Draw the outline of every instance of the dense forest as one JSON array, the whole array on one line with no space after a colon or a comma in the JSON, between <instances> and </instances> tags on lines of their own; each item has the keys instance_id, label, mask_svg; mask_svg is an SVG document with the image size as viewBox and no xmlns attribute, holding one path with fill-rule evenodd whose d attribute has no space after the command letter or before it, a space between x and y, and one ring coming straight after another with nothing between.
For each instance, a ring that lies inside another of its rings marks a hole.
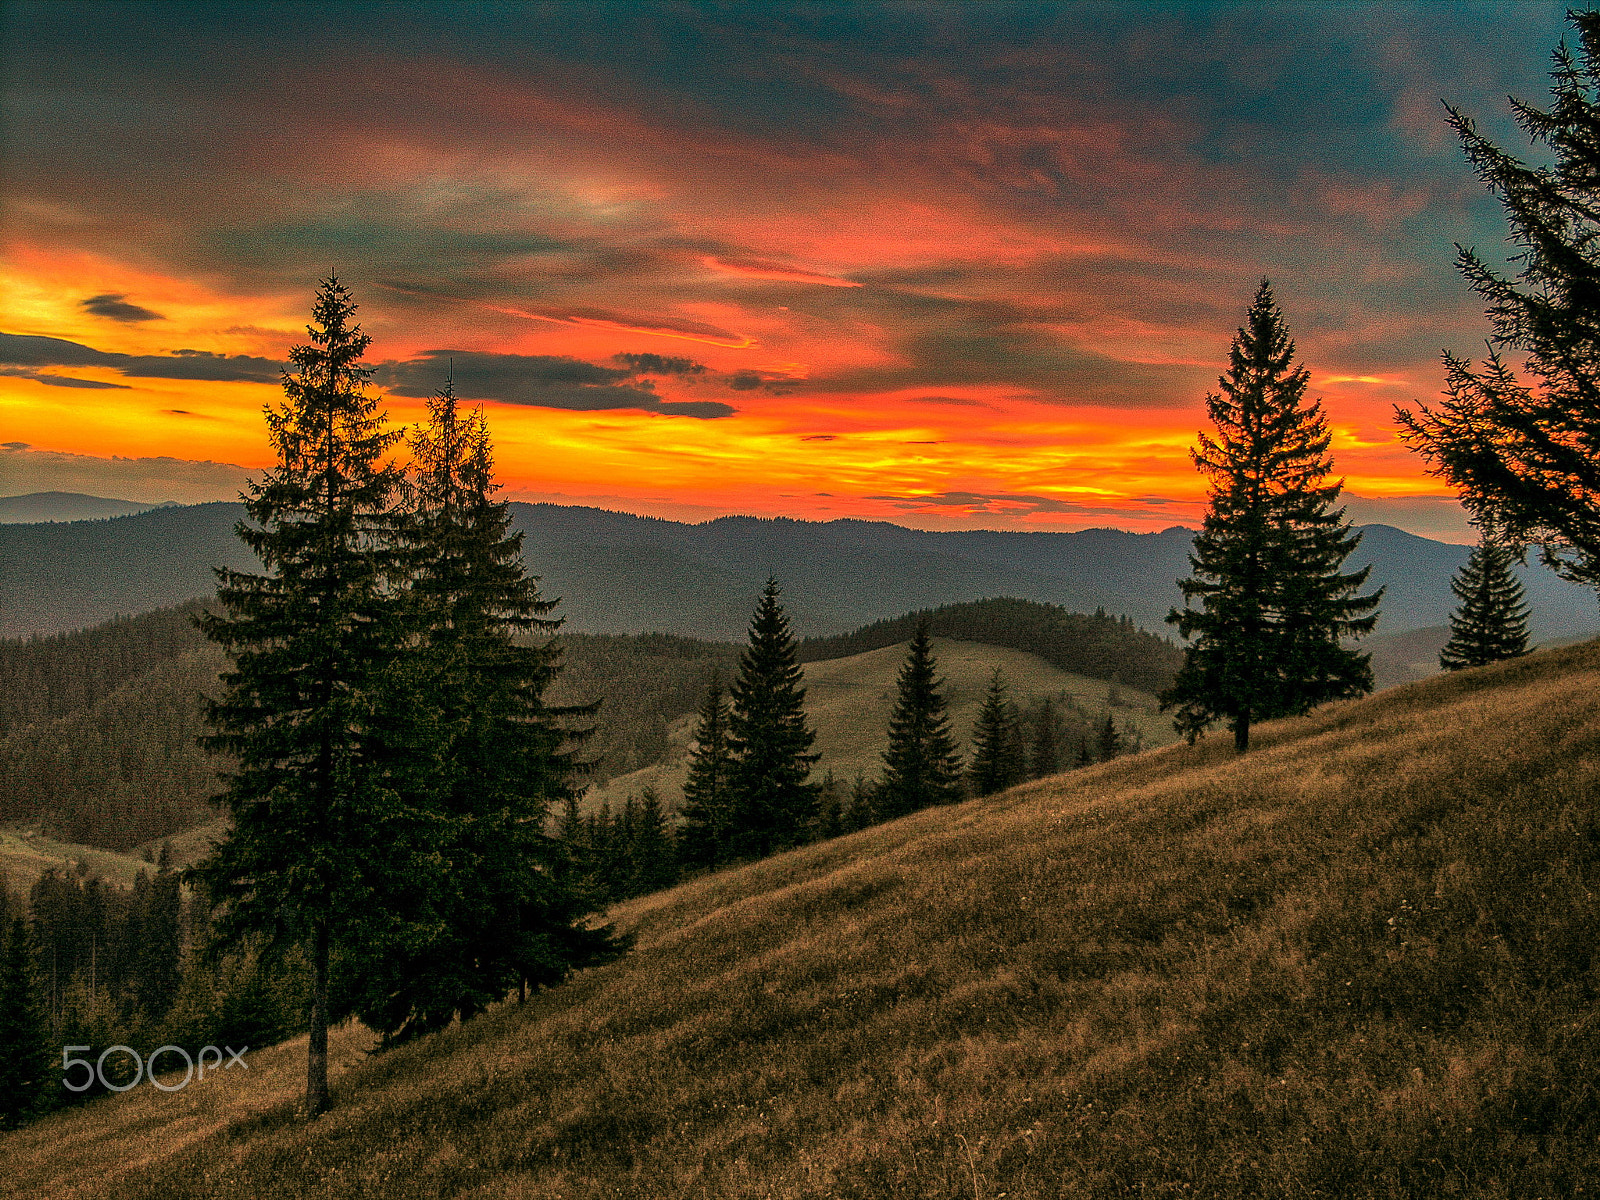
<instances>
[{"instance_id":1,"label":"dense forest","mask_svg":"<svg viewBox=\"0 0 1600 1200\"><path fill-rule=\"evenodd\" d=\"M800 647L800 661L807 662L850 656L908 641L920 621L926 620L932 636L979 642L1034 653L1062 671L1120 683L1154 693L1169 686L1184 656L1172 642L1136 627L1129 617L1114 617L1099 609L1093 616L1070 612L1057 605L1003 597L938 607L871 624L848 634L802 640Z\"/></svg>"}]
</instances>

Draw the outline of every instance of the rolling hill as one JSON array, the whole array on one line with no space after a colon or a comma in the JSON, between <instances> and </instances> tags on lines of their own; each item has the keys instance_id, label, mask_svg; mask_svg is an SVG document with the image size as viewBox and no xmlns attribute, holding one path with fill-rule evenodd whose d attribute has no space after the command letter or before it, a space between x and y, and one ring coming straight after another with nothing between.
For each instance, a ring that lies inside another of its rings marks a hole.
<instances>
[{"instance_id":1,"label":"rolling hill","mask_svg":"<svg viewBox=\"0 0 1600 1200\"><path fill-rule=\"evenodd\" d=\"M1035 654L980 643L937 638L932 639L954 734L964 753L970 752L972 730L994 670L1001 670L1017 703L1044 697L1069 698L1099 720L1114 693L1117 703L1111 710L1118 729L1136 732L1145 746L1160 746L1177 740L1170 717L1160 714L1153 695L1058 669ZM908 651L907 642L854 655L805 664L806 714L818 736L813 750L821 756L811 776L819 780L831 771L846 786L859 774L874 780L881 772L889 714L895 701L898 673ZM655 789L670 810L682 801L694 720L690 713L673 722L668 735L670 750L664 761L613 778L589 791L581 805L586 812L606 801L615 807L647 787Z\"/></svg>"},{"instance_id":2,"label":"rolling hill","mask_svg":"<svg viewBox=\"0 0 1600 1200\"><path fill-rule=\"evenodd\" d=\"M1083 613L1102 608L1161 634L1168 609L1180 600L1175 581L1186 573L1191 531L1179 528L1144 535L1097 528L1077 533L927 532L858 519L818 522L729 517L694 525L582 507L512 504L513 521L525 536L526 560L548 595L561 597L568 630L592 633L662 632L721 640L741 640L758 591L769 574L781 579L791 620L804 637L836 634L911 611L1002 595L1052 603ZM0 637L50 634L179 603L213 591L212 566L249 567L248 555L231 531L244 512L236 503L158 509L105 521L0 526ZM1469 551L1373 524L1351 564L1374 563L1373 583L1387 586L1381 630L1395 632L1443 624L1455 603L1447 585ZM1600 626L1594 595L1535 567L1524 569L1538 639L1589 635Z\"/></svg>"},{"instance_id":3,"label":"rolling hill","mask_svg":"<svg viewBox=\"0 0 1600 1200\"><path fill-rule=\"evenodd\" d=\"M334 1111L309 1125L294 1115L302 1043L254 1054L254 1067L167 1094L143 1086L4 1136L8 1195L314 1198L698 1196L1055 1200L1059 1197L1573 1197L1594 1186L1600 1159L1600 984L1593 932L1600 920L1600 645L1590 643L1398 688L1259 729L1257 748L1238 758L1223 738L1149 752L950 808L932 810L632 901L610 914L638 939L631 956L431 1039L373 1058L356 1026L335 1035Z\"/></svg>"}]
</instances>

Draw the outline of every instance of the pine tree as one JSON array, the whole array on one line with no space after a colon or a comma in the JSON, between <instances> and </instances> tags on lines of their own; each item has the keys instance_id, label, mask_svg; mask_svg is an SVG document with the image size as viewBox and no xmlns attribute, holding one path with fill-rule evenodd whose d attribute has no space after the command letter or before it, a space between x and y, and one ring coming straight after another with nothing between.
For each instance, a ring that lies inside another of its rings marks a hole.
<instances>
[{"instance_id":1,"label":"pine tree","mask_svg":"<svg viewBox=\"0 0 1600 1200\"><path fill-rule=\"evenodd\" d=\"M853 780L848 799L841 814L841 832L846 833L854 832L870 827L875 821L873 788L864 775L858 774Z\"/></svg>"},{"instance_id":2,"label":"pine tree","mask_svg":"<svg viewBox=\"0 0 1600 1200\"><path fill-rule=\"evenodd\" d=\"M433 873L427 834L397 791L390 737L392 678L403 656L404 619L393 585L396 569L390 509L399 474L382 460L394 441L365 386L370 370L360 364L371 339L352 321L357 305L332 276L319 287L308 344L291 349L283 405L266 413L278 464L250 486L238 535L265 566L265 575L218 570L220 613L200 616L201 627L231 658L222 700L209 704L210 748L234 756L222 802L232 819L230 833L193 875L224 908L216 929L235 942L257 935L306 944L313 976L306 1105L312 1114L326 1109L330 955L335 943L354 944L387 901Z\"/></svg>"},{"instance_id":3,"label":"pine tree","mask_svg":"<svg viewBox=\"0 0 1600 1200\"><path fill-rule=\"evenodd\" d=\"M750 626L748 646L741 655L739 674L730 691L729 741L733 758L728 852L734 857L762 857L801 842L804 829L815 812L815 786L808 782L809 771L819 756L810 752L815 737L803 709L805 695L795 639L779 600L780 592L775 579L769 579Z\"/></svg>"},{"instance_id":4,"label":"pine tree","mask_svg":"<svg viewBox=\"0 0 1600 1200\"><path fill-rule=\"evenodd\" d=\"M685 868L700 869L712 867L725 860L732 798L732 752L728 732L730 713L720 679L713 676L699 710L681 812L682 820L677 839L680 860Z\"/></svg>"},{"instance_id":5,"label":"pine tree","mask_svg":"<svg viewBox=\"0 0 1600 1200\"><path fill-rule=\"evenodd\" d=\"M25 920L19 914L11 920L0 948L0 1129L17 1129L43 1105L51 1063L48 1032L41 1006L35 971L33 946Z\"/></svg>"},{"instance_id":6,"label":"pine tree","mask_svg":"<svg viewBox=\"0 0 1600 1200\"><path fill-rule=\"evenodd\" d=\"M1247 750L1252 721L1302 713L1325 701L1364 694L1373 688L1369 657L1345 648L1340 640L1371 632L1380 595L1357 596L1371 568L1343 574L1341 566L1360 541L1335 505L1342 485L1328 482L1330 433L1318 402L1304 399L1310 372L1293 366L1294 346L1265 279L1232 346L1229 371L1206 402L1218 436L1201 434L1192 458L1211 483L1211 504L1189 558L1194 576L1179 582L1186 604L1167 617L1190 643L1176 681L1161 697L1163 709L1177 708L1176 725L1191 741L1219 718L1230 723L1238 751Z\"/></svg>"},{"instance_id":7,"label":"pine tree","mask_svg":"<svg viewBox=\"0 0 1600 1200\"><path fill-rule=\"evenodd\" d=\"M673 838L660 797L653 788L646 787L638 800L630 840L631 859L630 892L634 895L648 894L673 886L679 880L679 867Z\"/></svg>"},{"instance_id":8,"label":"pine tree","mask_svg":"<svg viewBox=\"0 0 1600 1200\"><path fill-rule=\"evenodd\" d=\"M1118 757L1123 751L1123 740L1119 734L1112 714L1108 711L1097 729L1094 751L1095 760L1099 762L1108 762Z\"/></svg>"},{"instance_id":9,"label":"pine tree","mask_svg":"<svg viewBox=\"0 0 1600 1200\"><path fill-rule=\"evenodd\" d=\"M954 803L962 798L960 755L951 731L926 620L918 625L898 677L898 696L890 717L888 748L883 752L884 774L877 791L879 813L886 820L934 805Z\"/></svg>"},{"instance_id":10,"label":"pine tree","mask_svg":"<svg viewBox=\"0 0 1600 1200\"><path fill-rule=\"evenodd\" d=\"M1032 741L1029 754L1029 777L1036 779L1055 774L1061 770L1061 748L1059 739L1058 720L1053 700L1047 696L1041 702L1034 724Z\"/></svg>"},{"instance_id":11,"label":"pine tree","mask_svg":"<svg viewBox=\"0 0 1600 1200\"><path fill-rule=\"evenodd\" d=\"M973 746L969 771L972 789L976 796L987 796L1012 786L1021 780L1021 766L1017 756L1017 721L1014 708L1008 697L1009 688L1001 672L996 668L974 728Z\"/></svg>"},{"instance_id":12,"label":"pine tree","mask_svg":"<svg viewBox=\"0 0 1600 1200\"><path fill-rule=\"evenodd\" d=\"M1528 641L1527 610L1522 585L1511 569L1515 556L1508 548L1487 540L1476 547L1450 587L1461 603L1450 619L1452 635L1438 658L1442 669L1451 670L1480 666L1526 654Z\"/></svg>"},{"instance_id":13,"label":"pine tree","mask_svg":"<svg viewBox=\"0 0 1600 1200\"><path fill-rule=\"evenodd\" d=\"M819 787L817 807L816 835L818 840L827 840L838 836L847 831L845 824L847 806L842 787L830 768Z\"/></svg>"},{"instance_id":14,"label":"pine tree","mask_svg":"<svg viewBox=\"0 0 1600 1200\"><path fill-rule=\"evenodd\" d=\"M1487 534L1514 547L1540 544L1542 561L1561 577L1593 587L1600 584L1600 346L1600 66L1600 11L1569 11L1581 42L1576 58L1564 43L1554 54L1552 103L1546 111L1513 99L1513 112L1522 130L1549 150L1550 164L1530 167L1479 135L1472 120L1452 107L1449 118L1477 175L1501 201L1518 252L1519 280L1505 279L1471 249L1458 246L1457 267L1486 302L1492 329L1489 358L1478 366L1446 353L1447 397L1437 408L1396 409L1405 439L1432 463L1431 471L1461 490L1461 499ZM1503 355L1508 351L1526 358L1522 378Z\"/></svg>"},{"instance_id":15,"label":"pine tree","mask_svg":"<svg viewBox=\"0 0 1600 1200\"><path fill-rule=\"evenodd\" d=\"M551 707L543 698L559 669L559 651L549 639L561 623L523 566L521 533L513 533L507 504L497 501L490 438L481 410L462 415L449 382L429 402L429 421L409 437L414 462L406 512L395 533L407 574L408 625L415 641L407 682L427 710L424 744L409 747L412 760L420 763L439 856L450 865L433 893L412 895L419 914L363 965L363 1018L393 1043L478 1014L514 987L554 981L605 952L605 946L578 923L584 905L559 882L562 848L544 832L550 809L572 796L576 772L566 720L592 713L592 708ZM578 952L572 962L561 962L557 946Z\"/></svg>"}]
</instances>

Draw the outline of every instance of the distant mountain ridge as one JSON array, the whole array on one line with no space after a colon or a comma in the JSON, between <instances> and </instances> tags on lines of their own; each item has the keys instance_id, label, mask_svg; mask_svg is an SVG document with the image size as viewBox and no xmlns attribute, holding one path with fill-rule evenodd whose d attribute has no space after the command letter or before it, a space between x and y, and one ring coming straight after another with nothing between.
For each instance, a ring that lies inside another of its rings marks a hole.
<instances>
[{"instance_id":1,"label":"distant mountain ridge","mask_svg":"<svg viewBox=\"0 0 1600 1200\"><path fill-rule=\"evenodd\" d=\"M569 631L600 633L663 632L721 640L741 640L761 584L770 575L779 578L796 632L812 638L837 634L917 610L1001 595L1050 603L1081 613L1103 608L1160 635L1169 632L1163 617L1182 600L1174 581L1187 574L1192 531L1178 527L1146 535L1101 528L1072 533L978 531L932 532L855 519L822 522L732 516L695 525L586 507L513 503L513 520L525 537L525 559L547 595L559 597ZM213 565L253 570L255 564L232 530L245 513L237 502L157 509L104 521L0 526L0 636L51 634L186 601L214 591ZM1387 586L1379 631L1394 633L1444 624L1455 605L1448 581L1465 560L1469 548L1437 542L1382 525L1370 525L1351 564L1373 563L1372 584ZM1576 637L1600 629L1594 593L1563 582L1540 567L1523 568L1538 638Z\"/></svg>"},{"instance_id":2,"label":"distant mountain ridge","mask_svg":"<svg viewBox=\"0 0 1600 1200\"><path fill-rule=\"evenodd\" d=\"M0 496L0 524L55 522L104 519L137 513L160 507L178 507L175 501L151 503L65 492L50 491L11 496Z\"/></svg>"}]
</instances>

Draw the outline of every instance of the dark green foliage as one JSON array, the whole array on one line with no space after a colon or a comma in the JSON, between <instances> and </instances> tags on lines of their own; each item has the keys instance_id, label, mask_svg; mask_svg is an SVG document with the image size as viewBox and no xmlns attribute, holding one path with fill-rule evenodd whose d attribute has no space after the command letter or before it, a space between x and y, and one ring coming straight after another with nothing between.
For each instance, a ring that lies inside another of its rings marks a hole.
<instances>
[{"instance_id":1,"label":"dark green foliage","mask_svg":"<svg viewBox=\"0 0 1600 1200\"><path fill-rule=\"evenodd\" d=\"M678 853L684 867L690 869L708 868L722 862L727 844L732 801L732 752L728 734L729 707L719 679L713 677L699 711L680 813L682 821L678 831Z\"/></svg>"},{"instance_id":2,"label":"dark green foliage","mask_svg":"<svg viewBox=\"0 0 1600 1200\"><path fill-rule=\"evenodd\" d=\"M570 969L604 957L608 940L580 923L585 907L556 882L563 850L543 831L551 806L571 797L575 770L566 720L592 715L592 707L551 708L543 698L559 667L558 647L527 635L552 633L559 624L521 563L521 535L512 533L505 504L494 500L492 453L481 411L462 417L449 384L429 402L429 422L410 438L414 464L405 509L392 535L406 577L406 621L411 642L404 672L391 673L385 702L392 773L406 781L404 795L425 814L418 825L442 870L410 880L386 911L393 927L359 949L363 1019L393 1043L476 1015L517 987L558 983Z\"/></svg>"},{"instance_id":3,"label":"dark green foliage","mask_svg":"<svg viewBox=\"0 0 1600 1200\"><path fill-rule=\"evenodd\" d=\"M730 690L729 740L733 756L731 813L726 853L734 858L761 857L800 843L815 812L815 786L807 781L818 755L810 752L815 737L803 709L805 693L795 640L780 602L777 580L769 579L750 626L748 646L741 656L739 673Z\"/></svg>"},{"instance_id":4,"label":"dark green foliage","mask_svg":"<svg viewBox=\"0 0 1600 1200\"><path fill-rule=\"evenodd\" d=\"M575 807L567 810L558 826L558 835L569 865L570 887L586 898L591 907L601 908L616 902L671 887L680 879L679 853L664 807L654 789L646 789L642 796L628 796L619 812L614 812L608 801L588 817L577 816Z\"/></svg>"},{"instance_id":5,"label":"dark green foliage","mask_svg":"<svg viewBox=\"0 0 1600 1200\"><path fill-rule=\"evenodd\" d=\"M1480 366L1446 353L1447 397L1437 409L1396 410L1406 439L1430 460L1433 472L1461 490L1461 499L1485 532L1515 545L1540 544L1544 562L1564 578L1593 587L1600 583L1600 262L1600 103L1596 103L1600 65L1600 11L1570 11L1581 42L1576 56L1563 44L1555 54L1551 106L1544 110L1513 100L1513 112L1524 133L1550 153L1550 165L1530 166L1483 138L1470 118L1452 107L1449 117L1478 176L1501 201L1518 252L1519 280L1506 279L1470 249L1458 246L1457 266L1487 304L1492 333L1490 356ZM1526 357L1523 378L1502 355L1508 351Z\"/></svg>"},{"instance_id":6,"label":"dark green foliage","mask_svg":"<svg viewBox=\"0 0 1600 1200\"><path fill-rule=\"evenodd\" d=\"M1124 751L1123 740L1118 731L1112 714L1108 711L1098 728L1093 748L1095 760L1099 762L1108 762L1118 757Z\"/></svg>"},{"instance_id":7,"label":"dark green foliage","mask_svg":"<svg viewBox=\"0 0 1600 1200\"><path fill-rule=\"evenodd\" d=\"M679 879L679 868L674 839L660 798L652 788L646 788L637 800L629 799L634 806L630 822L628 887L633 895L647 894L673 886Z\"/></svg>"},{"instance_id":8,"label":"dark green foliage","mask_svg":"<svg viewBox=\"0 0 1600 1200\"><path fill-rule=\"evenodd\" d=\"M1302 713L1325 701L1365 694L1374 686L1368 657L1345 648L1340 640L1372 631L1380 595L1357 596L1371 569L1342 573L1342 563L1361 541L1335 506L1341 484L1326 482L1331 436L1318 402L1304 399L1310 372L1294 366L1294 348L1268 283L1264 280L1232 345L1229 369L1206 402L1218 436L1201 434L1192 458L1211 485L1210 507L1189 559L1194 575L1179 582L1186 603L1167 617L1190 642L1177 680L1161 695L1163 709L1176 709L1176 727L1192 741L1217 720L1227 720L1239 751L1247 749L1252 721Z\"/></svg>"},{"instance_id":9,"label":"dark green foliage","mask_svg":"<svg viewBox=\"0 0 1600 1200\"><path fill-rule=\"evenodd\" d=\"M49 1034L43 1013L32 944L26 921L20 914L11 917L0 930L0 1030L0 1129L16 1129L45 1103L45 1089L50 1077L51 1053Z\"/></svg>"},{"instance_id":10,"label":"dark green foliage","mask_svg":"<svg viewBox=\"0 0 1600 1200\"><path fill-rule=\"evenodd\" d=\"M1063 767L1063 753L1059 722L1052 697L1045 697L1040 704L1036 715L1029 725L1032 735L1028 764L1028 776L1035 779L1058 773Z\"/></svg>"},{"instance_id":11,"label":"dark green foliage","mask_svg":"<svg viewBox=\"0 0 1600 1200\"><path fill-rule=\"evenodd\" d=\"M919 623L898 678L898 695L889 719L888 748L883 752L884 772L877 789L876 805L881 819L890 819L934 805L954 803L962 799L961 759L950 725L927 624Z\"/></svg>"},{"instance_id":12,"label":"dark green foliage","mask_svg":"<svg viewBox=\"0 0 1600 1200\"><path fill-rule=\"evenodd\" d=\"M850 634L804 640L800 647L800 661L807 662L845 657L906 642L924 622L931 635L1022 650L1039 655L1058 669L1099 679L1120 678L1124 684L1153 692L1169 686L1182 661L1182 654L1170 641L1137 628L1128 617L1112 617L1101 610L1092 615L1071 613L1057 605L1010 598L995 598L940 607L870 624Z\"/></svg>"},{"instance_id":13,"label":"dark green foliage","mask_svg":"<svg viewBox=\"0 0 1600 1200\"><path fill-rule=\"evenodd\" d=\"M858 774L852 783L848 798L842 808L840 819L841 833L855 832L868 827L875 822L875 801L873 785L863 776Z\"/></svg>"},{"instance_id":14,"label":"dark green foliage","mask_svg":"<svg viewBox=\"0 0 1600 1200\"><path fill-rule=\"evenodd\" d=\"M996 669L973 730L969 776L972 792L978 796L987 796L1010 787L1022 780L1026 761L1020 755L1019 719L1015 706L1009 699L1009 688L1001 672Z\"/></svg>"},{"instance_id":15,"label":"dark green foliage","mask_svg":"<svg viewBox=\"0 0 1600 1200\"><path fill-rule=\"evenodd\" d=\"M1451 637L1438 658L1442 669L1451 670L1480 666L1525 654L1528 650L1527 610L1522 585L1511 569L1516 556L1503 545L1486 541L1479 544L1450 586L1461 603L1450 619Z\"/></svg>"},{"instance_id":16,"label":"dark green foliage","mask_svg":"<svg viewBox=\"0 0 1600 1200\"><path fill-rule=\"evenodd\" d=\"M818 841L836 837L847 831L845 824L848 802L847 792L830 768L818 788L815 834Z\"/></svg>"},{"instance_id":17,"label":"dark green foliage","mask_svg":"<svg viewBox=\"0 0 1600 1200\"><path fill-rule=\"evenodd\" d=\"M391 508L399 474L382 460L394 441L365 386L370 371L360 361L370 341L352 321L355 303L332 277L319 288L308 344L291 349L283 406L266 413L278 464L252 484L238 535L265 566L265 575L218 570L221 615L202 615L201 626L232 660L223 699L210 705L211 746L236 758L222 799L233 821L228 836L192 874L223 907L218 930L235 940L256 934L309 946L314 985L306 1103L314 1113L327 1105L328 970L332 946L354 941L398 899L403 912L442 866L429 844L439 836L431 812L411 808L404 795L417 784L412 756L422 718L408 704L405 611L392 585L402 565L392 546Z\"/></svg>"}]
</instances>

